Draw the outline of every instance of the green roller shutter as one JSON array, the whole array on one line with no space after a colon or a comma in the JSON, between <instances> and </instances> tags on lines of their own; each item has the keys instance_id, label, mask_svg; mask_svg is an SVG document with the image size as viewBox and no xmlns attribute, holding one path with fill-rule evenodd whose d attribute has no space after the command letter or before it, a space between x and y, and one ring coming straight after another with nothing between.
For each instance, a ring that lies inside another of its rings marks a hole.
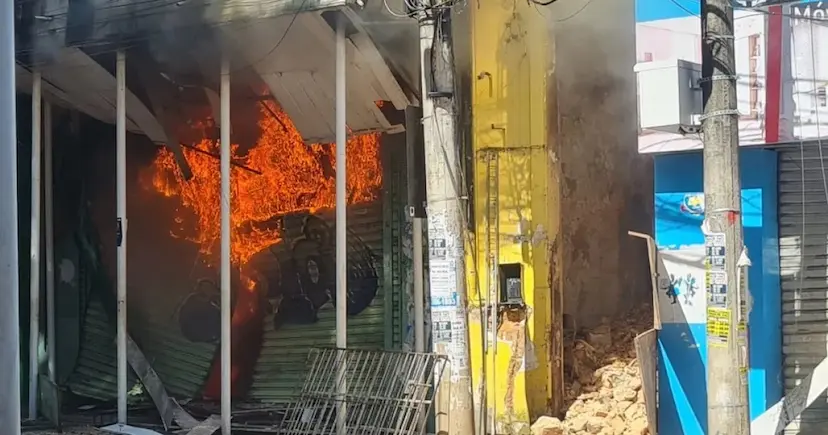
<instances>
[{"instance_id":1,"label":"green roller shutter","mask_svg":"<svg viewBox=\"0 0 828 435\"><path fill-rule=\"evenodd\" d=\"M274 328L273 315L265 318L265 330L261 353L255 368L254 379L250 395L252 399L267 402L280 402L294 397L303 380L307 361L308 350L313 347L333 347L336 343L335 306L329 302L322 306L317 313L319 321L309 324L284 324L278 328ZM370 305L358 314L348 317L348 347L382 349L385 343L386 317L386 290L382 284L383 214L381 200L368 204L350 206L347 214L348 226L348 258L350 271L358 267L365 267L363 257L367 247L373 258L372 265L379 280L376 296L371 299ZM303 235L300 231L303 215L293 215L284 217L283 246L288 246ZM315 214L327 223L332 234L335 227L333 212Z\"/></svg>"},{"instance_id":2,"label":"green roller shutter","mask_svg":"<svg viewBox=\"0 0 828 435\"><path fill-rule=\"evenodd\" d=\"M402 259L405 216L405 162L394 149L404 142L404 135L383 136L383 163L384 173L382 195L373 203L350 206L348 210L348 226L349 267L353 267L352 262L360 256L359 250L367 247L374 259L373 265L379 278L379 288L369 307L357 315L348 317L348 347L397 350L402 347L406 321L403 313L404 299L402 289L405 285L403 271L405 265ZM257 363L251 393L251 399L267 402L283 402L295 396L305 374L309 347L336 345L335 308L329 302L318 311L319 322L302 325L284 325L275 330L272 320L266 320L262 352ZM327 222L332 231L335 227L333 213L329 212L317 215ZM290 224L285 221L286 237L291 239Z\"/></svg>"}]
</instances>

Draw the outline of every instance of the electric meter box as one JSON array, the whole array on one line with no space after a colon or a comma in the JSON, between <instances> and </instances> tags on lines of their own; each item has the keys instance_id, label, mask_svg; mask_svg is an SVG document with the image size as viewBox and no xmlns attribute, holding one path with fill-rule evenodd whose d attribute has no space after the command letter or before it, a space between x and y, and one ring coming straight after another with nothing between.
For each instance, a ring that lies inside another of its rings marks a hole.
<instances>
[{"instance_id":1,"label":"electric meter box","mask_svg":"<svg viewBox=\"0 0 828 435\"><path fill-rule=\"evenodd\" d=\"M669 61L645 62L636 64L635 69L637 80L639 125L641 130L651 130L674 133L685 133L698 126L698 120L703 110L701 89L699 82L701 75L701 65L683 60L678 59Z\"/></svg>"}]
</instances>

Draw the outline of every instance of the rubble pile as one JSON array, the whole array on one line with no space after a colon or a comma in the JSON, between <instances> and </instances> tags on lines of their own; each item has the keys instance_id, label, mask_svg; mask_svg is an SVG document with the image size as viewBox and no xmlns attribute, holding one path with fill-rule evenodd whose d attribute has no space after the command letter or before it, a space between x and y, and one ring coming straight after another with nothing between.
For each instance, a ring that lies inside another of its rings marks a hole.
<instances>
[{"instance_id":1,"label":"rubble pile","mask_svg":"<svg viewBox=\"0 0 828 435\"><path fill-rule=\"evenodd\" d=\"M641 378L633 340L637 335L652 328L652 309L648 306L636 309L614 322L604 321L601 326L565 338L565 369L567 377L565 388L566 411L563 421L550 417L541 417L532 427L533 435L577 435L586 434L609 435L649 435Z\"/></svg>"}]
</instances>

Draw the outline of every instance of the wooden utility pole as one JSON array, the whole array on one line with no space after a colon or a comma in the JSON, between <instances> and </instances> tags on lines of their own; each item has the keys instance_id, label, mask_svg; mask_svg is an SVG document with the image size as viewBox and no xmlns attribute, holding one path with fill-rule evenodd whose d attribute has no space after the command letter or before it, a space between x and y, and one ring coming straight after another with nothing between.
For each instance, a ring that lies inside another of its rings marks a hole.
<instances>
[{"instance_id":1,"label":"wooden utility pole","mask_svg":"<svg viewBox=\"0 0 828 435\"><path fill-rule=\"evenodd\" d=\"M449 356L450 363L443 372L441 390L448 388L451 396L448 406L448 427L442 427L443 418L438 418L438 431L454 435L470 435L475 434L471 378L466 282L464 272L464 225L462 201L463 184L460 175L462 169L458 155L459 148L455 131L455 108L453 63L450 22L451 10L444 5L431 7L438 2L425 0L419 12L423 125L426 178L430 293L433 343L435 351Z\"/></svg>"},{"instance_id":2,"label":"wooden utility pole","mask_svg":"<svg viewBox=\"0 0 828 435\"><path fill-rule=\"evenodd\" d=\"M739 167L739 146L737 98L734 45L734 23L733 8L730 0L703 0L702 5L702 81L704 112L702 119L704 170L706 262L708 368L707 375L708 431L709 435L745 435L750 433L747 393L747 291L745 281L738 278L741 267L737 263L744 250L741 208L741 191Z\"/></svg>"}]
</instances>

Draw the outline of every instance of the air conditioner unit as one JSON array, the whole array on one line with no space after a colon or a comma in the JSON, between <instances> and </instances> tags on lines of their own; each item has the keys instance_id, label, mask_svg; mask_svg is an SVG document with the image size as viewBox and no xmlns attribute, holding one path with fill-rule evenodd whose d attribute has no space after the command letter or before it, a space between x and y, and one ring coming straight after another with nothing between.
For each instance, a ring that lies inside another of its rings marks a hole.
<instances>
[{"instance_id":1,"label":"air conditioner unit","mask_svg":"<svg viewBox=\"0 0 828 435\"><path fill-rule=\"evenodd\" d=\"M642 130L651 130L681 134L696 131L698 127L698 117L703 111L702 94L699 82L701 75L701 65L683 60L678 59L670 61L644 62L636 65L635 70L637 78L639 123Z\"/></svg>"}]
</instances>

